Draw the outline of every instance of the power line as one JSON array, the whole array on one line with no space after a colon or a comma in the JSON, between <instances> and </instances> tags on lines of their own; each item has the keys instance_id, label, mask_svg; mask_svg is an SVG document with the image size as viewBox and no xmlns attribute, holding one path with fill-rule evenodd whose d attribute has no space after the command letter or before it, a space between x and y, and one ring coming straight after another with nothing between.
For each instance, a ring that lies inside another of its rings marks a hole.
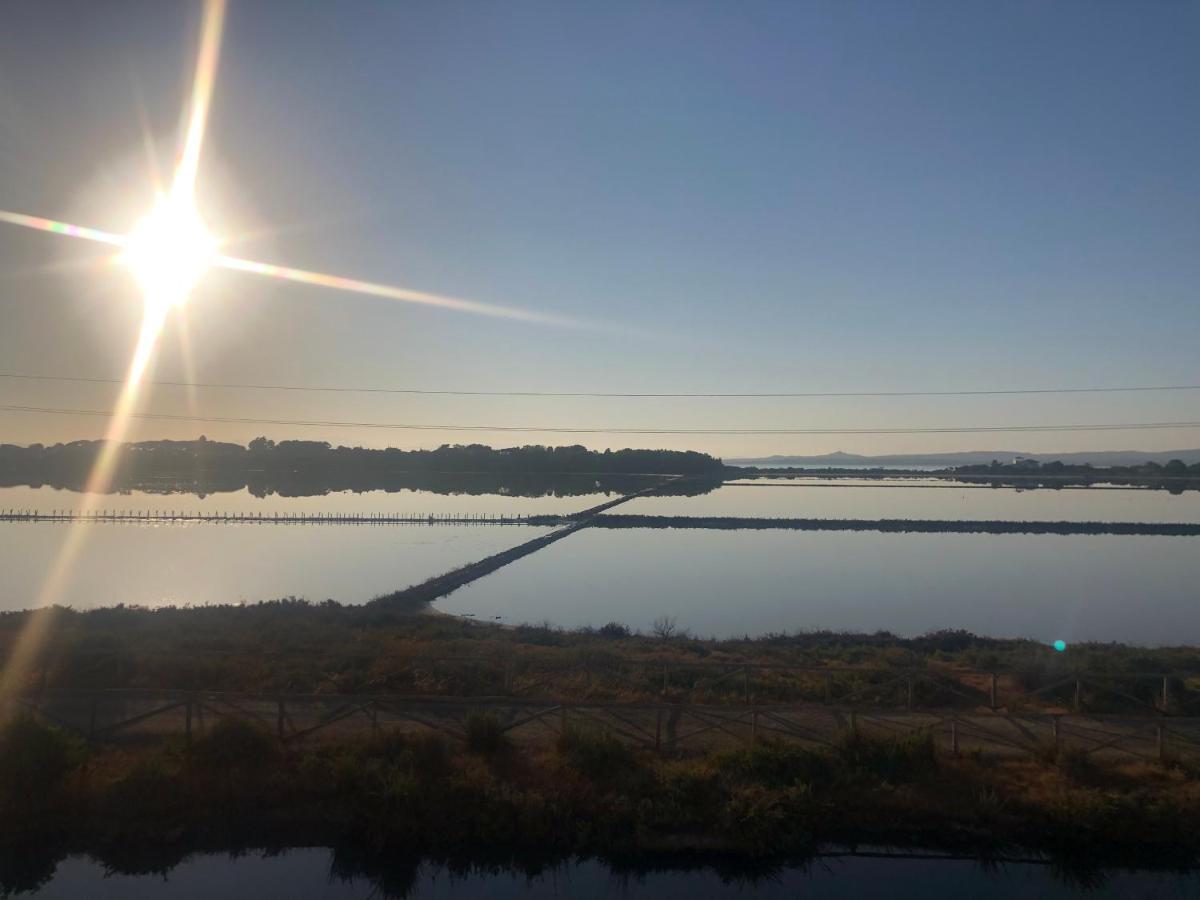
<instances>
[{"instance_id":1,"label":"power line","mask_svg":"<svg viewBox=\"0 0 1200 900\"><path fill-rule=\"evenodd\" d=\"M201 416L143 412L131 414L134 418L156 420L207 423L342 428L364 428L426 431L646 435L877 435L900 434L995 433L1153 430L1200 427L1200 421L1133 423L1016 425L1002 426L929 427L730 429L623 428L615 427L576 428L548 426L511 426L444 424L423 424L212 416ZM9 405L0 405L0 411L85 416L109 417L112 413L102 410L72 409Z\"/></svg>"},{"instance_id":2,"label":"power line","mask_svg":"<svg viewBox=\"0 0 1200 900\"><path fill-rule=\"evenodd\" d=\"M1200 390L1200 384L1139 386L923 391L769 392L604 392L467 390L262 384L157 380L143 382L156 386L214 389L259 390L301 392L498 397L596 398L630 399L635 398L818 398L968 396L1158 392ZM21 380L118 385L124 383L121 379L10 373L0 373L0 378Z\"/></svg>"}]
</instances>

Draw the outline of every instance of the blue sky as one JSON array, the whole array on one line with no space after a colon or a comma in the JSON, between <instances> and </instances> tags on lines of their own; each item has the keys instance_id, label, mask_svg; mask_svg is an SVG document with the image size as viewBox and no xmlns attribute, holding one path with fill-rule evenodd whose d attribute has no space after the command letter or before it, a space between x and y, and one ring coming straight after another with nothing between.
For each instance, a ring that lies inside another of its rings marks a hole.
<instances>
[{"instance_id":1,"label":"blue sky","mask_svg":"<svg viewBox=\"0 0 1200 900\"><path fill-rule=\"evenodd\" d=\"M233 248L264 259L584 319L605 328L568 329L489 319L218 274L205 279L186 310L200 380L468 389L657 391L926 390L1197 383L1200 266L1200 7L1182 3L287 3L231 3L201 184L201 205L220 235L261 234ZM140 106L167 166L194 51L198 4L116 3L19 6L0 39L0 207L122 229L146 203ZM206 415L537 425L720 428L947 426L1197 419L1198 392L1025 398L615 401L288 395L202 391L196 400ZM125 274L59 265L95 254L55 238L0 231L0 351L6 371L119 376L130 350L140 304ZM579 436L582 444L687 446L729 455L781 452L887 452L995 447L1036 450L1200 446L1198 430L1011 435L655 437ZM137 436L322 437L337 442L413 446L465 439L463 435L148 423ZM0 382L0 403L101 408L113 400L109 388ZM23 441L98 436L101 421L0 413L0 440ZM173 330L156 360L157 378L186 375ZM145 402L154 411L186 410L180 390L159 388ZM494 443L562 441L548 434L473 436Z\"/></svg>"}]
</instances>

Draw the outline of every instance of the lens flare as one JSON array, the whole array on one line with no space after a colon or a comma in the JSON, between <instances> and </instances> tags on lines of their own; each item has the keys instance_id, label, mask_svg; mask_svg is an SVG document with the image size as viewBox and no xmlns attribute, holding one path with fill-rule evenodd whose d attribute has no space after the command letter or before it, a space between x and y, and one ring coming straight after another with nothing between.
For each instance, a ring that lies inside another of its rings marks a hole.
<instances>
[{"instance_id":1,"label":"lens flare","mask_svg":"<svg viewBox=\"0 0 1200 900\"><path fill-rule=\"evenodd\" d=\"M208 231L187 191L177 189L160 199L151 213L138 222L126 241L120 260L132 271L143 293L147 317L164 318L167 311L182 306L200 278L215 260L218 242Z\"/></svg>"},{"instance_id":2,"label":"lens flare","mask_svg":"<svg viewBox=\"0 0 1200 900\"><path fill-rule=\"evenodd\" d=\"M217 72L226 0L206 0L195 68L179 156L169 189L159 196L154 208L126 235L20 213L0 211L0 222L118 247L118 259L134 274L145 300L142 323L122 388L106 429L105 442L91 470L79 509L84 513L93 510L110 487L119 461L119 447L138 411L139 390L166 321L173 310L178 312L208 268L219 267L275 279L477 314L558 325L579 326L579 322L520 309L223 255L200 215L195 202L199 165ZM20 690L44 642L50 615L33 615L10 651L0 675L0 691ZM54 604L85 540L86 525L74 525L44 580L37 607Z\"/></svg>"}]
</instances>

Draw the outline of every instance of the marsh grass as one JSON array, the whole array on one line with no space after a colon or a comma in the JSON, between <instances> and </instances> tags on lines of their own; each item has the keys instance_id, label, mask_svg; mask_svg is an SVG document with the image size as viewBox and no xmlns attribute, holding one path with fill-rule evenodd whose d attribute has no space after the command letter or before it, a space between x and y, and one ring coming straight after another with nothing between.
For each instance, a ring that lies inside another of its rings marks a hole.
<instances>
[{"instance_id":1,"label":"marsh grass","mask_svg":"<svg viewBox=\"0 0 1200 900\"><path fill-rule=\"evenodd\" d=\"M0 801L17 813L55 804L70 774L87 759L83 742L62 730L27 715L20 715L0 728Z\"/></svg>"},{"instance_id":2,"label":"marsh grass","mask_svg":"<svg viewBox=\"0 0 1200 900\"><path fill-rule=\"evenodd\" d=\"M627 777L641 766L635 751L610 731L592 725L570 724L558 737L556 747L559 755L566 764L595 782L606 783L623 776Z\"/></svg>"},{"instance_id":3,"label":"marsh grass","mask_svg":"<svg viewBox=\"0 0 1200 900\"><path fill-rule=\"evenodd\" d=\"M475 710L466 715L465 726L465 741L467 749L473 753L488 757L496 755L510 747L511 743L494 713Z\"/></svg>"}]
</instances>

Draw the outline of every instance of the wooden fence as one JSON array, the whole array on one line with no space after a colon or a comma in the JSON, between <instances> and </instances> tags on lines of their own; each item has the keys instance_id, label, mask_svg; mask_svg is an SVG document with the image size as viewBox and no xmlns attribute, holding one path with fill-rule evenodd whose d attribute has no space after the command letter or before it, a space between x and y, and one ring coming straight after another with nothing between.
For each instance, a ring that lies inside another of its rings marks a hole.
<instances>
[{"instance_id":1,"label":"wooden fence","mask_svg":"<svg viewBox=\"0 0 1200 900\"><path fill-rule=\"evenodd\" d=\"M1031 672L991 671L950 667L809 666L735 661L702 662L632 658L590 649L577 652L475 656L417 655L379 658L359 684L348 688L328 679L330 692L381 695L412 695L463 698L505 696L524 700L584 703L662 702L721 706L811 704L903 710L946 709L1063 714L1125 714L1170 717L1200 715L1200 674L1189 672L1108 672L1051 668ZM176 681L182 678L173 653L87 653L73 650L69 655L50 653L31 679L39 692L86 684L93 688L124 689L140 684ZM221 682L224 652L188 648L187 657L200 661L209 681ZM277 665L283 673L294 654L265 651L257 657L261 663ZM322 692L326 678L318 674L311 686Z\"/></svg>"},{"instance_id":2,"label":"wooden fence","mask_svg":"<svg viewBox=\"0 0 1200 900\"><path fill-rule=\"evenodd\" d=\"M731 748L770 738L829 747L848 732L891 736L928 732L942 751L953 754L974 751L1000 756L1031 755L1044 757L1071 748L1087 756L1132 757L1154 760L1181 758L1200 759L1200 717L1119 716L1078 713L1014 713L990 709L912 711L817 704L752 704L735 706L676 703L621 703L532 701L514 697L451 698L390 695L283 695L209 692L113 690L109 691L52 691L8 701L10 715L18 707L94 742L154 742L173 736L193 740L222 718L233 717L255 722L287 745L314 740L337 740L382 730L435 731L453 740L465 741L472 716L489 716L515 743L548 743L572 726L604 730L635 746L666 753Z\"/></svg>"}]
</instances>

